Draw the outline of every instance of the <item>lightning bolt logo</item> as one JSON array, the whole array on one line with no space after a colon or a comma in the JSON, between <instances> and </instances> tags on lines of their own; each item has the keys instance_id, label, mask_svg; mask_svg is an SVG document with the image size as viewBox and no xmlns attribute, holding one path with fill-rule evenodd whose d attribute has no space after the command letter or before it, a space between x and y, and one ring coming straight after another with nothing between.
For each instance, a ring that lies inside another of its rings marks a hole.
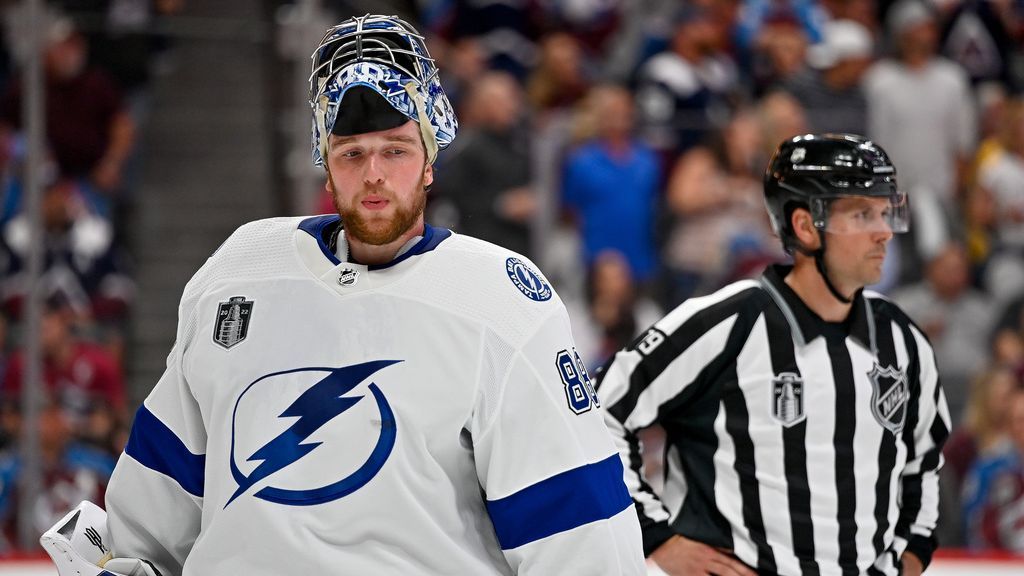
<instances>
[{"instance_id":1,"label":"lightning bolt logo","mask_svg":"<svg viewBox=\"0 0 1024 576\"><path fill-rule=\"evenodd\" d=\"M231 449L231 473L238 487L226 503L225 508L260 481L296 462L320 446L322 442L304 442L310 435L330 421L358 403L364 396L345 396L354 388L379 370L399 362L395 360L383 360L336 368L305 368L269 374L254 381L243 391L235 405ZM307 371L328 372L325 376L304 392L277 417L282 418L297 418L290 427L250 455L246 461L260 463L248 476L237 467L234 459L235 447L234 426L237 416L239 401L257 384L272 377ZM338 499L359 489L375 476L389 456L397 434L394 415L386 399L374 382L367 385L374 398L381 415L381 433L371 455L355 472L335 483L311 490L291 490L266 486L253 495L258 498L286 505L312 505Z\"/></svg>"}]
</instances>

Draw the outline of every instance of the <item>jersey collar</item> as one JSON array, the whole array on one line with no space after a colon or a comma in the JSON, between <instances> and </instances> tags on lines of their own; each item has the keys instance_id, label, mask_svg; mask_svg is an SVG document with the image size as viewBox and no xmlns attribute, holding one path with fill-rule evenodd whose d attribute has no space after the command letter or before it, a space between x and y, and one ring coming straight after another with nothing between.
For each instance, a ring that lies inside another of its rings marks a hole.
<instances>
[{"instance_id":1,"label":"jersey collar","mask_svg":"<svg viewBox=\"0 0 1024 576\"><path fill-rule=\"evenodd\" d=\"M802 346L822 335L838 334L854 338L863 346L873 352L876 350L875 339L875 326L870 303L863 295L863 291L858 291L853 300L848 322L841 325L825 321L806 305L800 297L783 281L793 267L789 265L772 265L767 268L761 278L762 285L772 297L789 324L794 340Z\"/></svg>"},{"instance_id":2,"label":"jersey collar","mask_svg":"<svg viewBox=\"0 0 1024 576\"><path fill-rule=\"evenodd\" d=\"M316 240L321 252L335 266L342 263L329 246L331 237L342 232L340 217L336 214L306 218L300 222L298 228L311 236ZM449 230L444 228L436 228L425 224L424 232L420 240L410 248L388 263L366 266L369 271L387 269L410 258L433 250L453 233Z\"/></svg>"}]
</instances>

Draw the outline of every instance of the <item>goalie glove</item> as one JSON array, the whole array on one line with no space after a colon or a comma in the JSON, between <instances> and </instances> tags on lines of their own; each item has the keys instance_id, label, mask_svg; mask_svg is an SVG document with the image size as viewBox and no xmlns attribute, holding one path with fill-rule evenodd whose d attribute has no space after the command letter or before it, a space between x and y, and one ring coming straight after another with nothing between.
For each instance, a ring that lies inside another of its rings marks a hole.
<instances>
[{"instance_id":1,"label":"goalie glove","mask_svg":"<svg viewBox=\"0 0 1024 576\"><path fill-rule=\"evenodd\" d=\"M89 501L84 501L41 536L40 543L55 563L59 576L162 576L148 561L130 558L112 559L112 554L109 548L109 537L106 526L106 512Z\"/></svg>"}]
</instances>

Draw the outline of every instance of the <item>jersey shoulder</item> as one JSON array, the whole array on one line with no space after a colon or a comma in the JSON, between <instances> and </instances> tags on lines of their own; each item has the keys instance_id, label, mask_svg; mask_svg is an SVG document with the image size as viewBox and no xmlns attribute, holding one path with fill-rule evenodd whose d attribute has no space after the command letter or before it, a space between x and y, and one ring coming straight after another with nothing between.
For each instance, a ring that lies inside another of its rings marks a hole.
<instances>
[{"instance_id":1,"label":"jersey shoulder","mask_svg":"<svg viewBox=\"0 0 1024 576\"><path fill-rule=\"evenodd\" d=\"M915 331L930 344L926 334L902 308L883 294L874 291L864 290L863 296L870 305L876 324L877 325L883 322L894 322L898 327L906 329L911 328Z\"/></svg>"},{"instance_id":2,"label":"jersey shoulder","mask_svg":"<svg viewBox=\"0 0 1024 576\"><path fill-rule=\"evenodd\" d=\"M292 241L294 232L303 218L286 218L271 218L249 222L236 229L213 253L186 286L185 295L201 291L217 280L235 278L243 280L277 275L296 266Z\"/></svg>"},{"instance_id":3,"label":"jersey shoulder","mask_svg":"<svg viewBox=\"0 0 1024 576\"><path fill-rule=\"evenodd\" d=\"M550 282L530 259L515 252L473 237L454 233L437 247L427 266L423 267L415 285L418 297L428 299L431 304L477 320L506 340L517 341L527 336L541 321L556 313L566 314L564 305Z\"/></svg>"},{"instance_id":4,"label":"jersey shoulder","mask_svg":"<svg viewBox=\"0 0 1024 576\"><path fill-rule=\"evenodd\" d=\"M183 291L179 312L183 320L189 316L193 307L212 286L222 282L237 282L242 283L269 278L277 278L302 273L301 265L295 255L293 240L294 231L303 218L286 217L265 219L249 222L239 227L218 247L187 283Z\"/></svg>"},{"instance_id":5,"label":"jersey shoulder","mask_svg":"<svg viewBox=\"0 0 1024 576\"><path fill-rule=\"evenodd\" d=\"M771 298L765 291L759 280L741 280L728 285L711 294L685 300L654 326L663 332L671 333L689 321L695 321L705 328L709 328L716 324L723 318L740 314L755 314L771 303Z\"/></svg>"}]
</instances>

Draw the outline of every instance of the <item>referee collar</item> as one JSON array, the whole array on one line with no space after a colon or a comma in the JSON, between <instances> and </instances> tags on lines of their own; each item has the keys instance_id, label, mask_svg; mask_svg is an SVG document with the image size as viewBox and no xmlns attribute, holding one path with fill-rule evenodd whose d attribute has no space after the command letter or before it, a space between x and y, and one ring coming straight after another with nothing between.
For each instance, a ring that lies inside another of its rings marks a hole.
<instances>
[{"instance_id":1,"label":"referee collar","mask_svg":"<svg viewBox=\"0 0 1024 576\"><path fill-rule=\"evenodd\" d=\"M784 280L791 270L793 266L777 264L767 267L761 279L761 283L780 309L789 324L795 342L802 346L814 340L819 336L837 334L854 338L864 347L872 352L876 351L874 320L870 312L870 305L860 289L854 297L848 321L841 324L827 322L809 308Z\"/></svg>"}]
</instances>

